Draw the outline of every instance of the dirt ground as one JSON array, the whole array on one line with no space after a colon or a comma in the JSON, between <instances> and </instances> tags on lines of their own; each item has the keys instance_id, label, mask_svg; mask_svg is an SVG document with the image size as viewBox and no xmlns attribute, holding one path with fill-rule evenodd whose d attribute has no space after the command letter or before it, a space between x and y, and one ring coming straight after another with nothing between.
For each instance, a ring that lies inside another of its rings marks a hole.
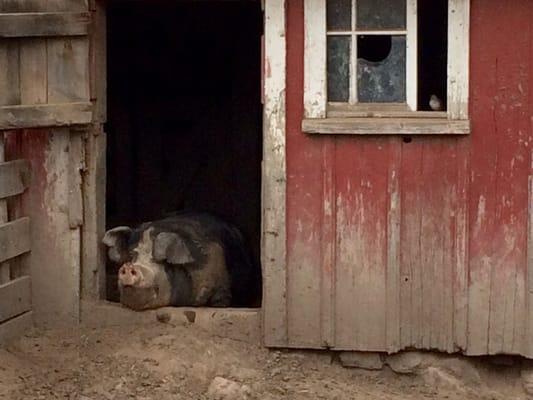
<instances>
[{"instance_id":1,"label":"dirt ground","mask_svg":"<svg viewBox=\"0 0 533 400\"><path fill-rule=\"evenodd\" d=\"M412 375L398 375L387 369L373 372L342 367L333 354L314 352L274 351L244 342L216 337L196 326L176 326L155 322L140 326L105 328L84 328L68 331L32 331L13 344L0 350L0 399L39 399L114 400L227 399L336 399L340 400L395 399L479 399L520 398L513 396L488 395L476 387L468 391L438 388L427 385L420 377Z\"/></svg>"}]
</instances>

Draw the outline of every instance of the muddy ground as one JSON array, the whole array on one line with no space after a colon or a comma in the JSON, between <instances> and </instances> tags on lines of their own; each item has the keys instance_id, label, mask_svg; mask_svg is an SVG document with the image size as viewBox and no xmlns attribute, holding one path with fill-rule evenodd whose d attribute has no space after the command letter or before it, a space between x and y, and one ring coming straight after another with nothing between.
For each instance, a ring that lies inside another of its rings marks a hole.
<instances>
[{"instance_id":1,"label":"muddy ground","mask_svg":"<svg viewBox=\"0 0 533 400\"><path fill-rule=\"evenodd\" d=\"M194 325L176 326L155 321L154 323L137 326L105 328L84 328L68 331L30 331L18 341L0 350L0 399L39 399L114 400L137 399L142 400L199 399L336 399L340 400L395 399L522 399L518 391L502 392L501 387L495 388L470 386L463 388L429 385L422 377L415 375L398 375L386 368L380 371L370 371L342 368L335 355L311 352L273 351L245 342L217 337Z\"/></svg>"}]
</instances>

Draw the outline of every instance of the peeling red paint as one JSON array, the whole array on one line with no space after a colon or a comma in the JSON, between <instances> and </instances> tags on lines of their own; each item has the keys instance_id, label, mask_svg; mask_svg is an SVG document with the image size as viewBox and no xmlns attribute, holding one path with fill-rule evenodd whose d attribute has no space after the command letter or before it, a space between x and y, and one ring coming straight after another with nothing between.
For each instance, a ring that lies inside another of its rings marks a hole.
<instances>
[{"instance_id":1,"label":"peeling red paint","mask_svg":"<svg viewBox=\"0 0 533 400\"><path fill-rule=\"evenodd\" d=\"M524 348L525 321L533 317L526 315L527 265L528 178L532 173L533 118L533 3L527 0L512 2L492 2L472 0L470 109L473 131L468 137L443 136L413 137L409 143L399 137L309 136L301 132L303 113L303 0L288 2L287 129L287 214L289 343L321 346L328 328L333 331L332 347L340 349L388 351L395 342L402 348L411 347L481 354L500 352L533 355L533 348ZM399 234L390 228L395 179L399 186ZM399 327L387 319L399 313ZM399 246L399 260L390 255ZM333 298L333 308L324 307ZM330 289L326 283L330 280L334 281Z\"/></svg>"}]
</instances>

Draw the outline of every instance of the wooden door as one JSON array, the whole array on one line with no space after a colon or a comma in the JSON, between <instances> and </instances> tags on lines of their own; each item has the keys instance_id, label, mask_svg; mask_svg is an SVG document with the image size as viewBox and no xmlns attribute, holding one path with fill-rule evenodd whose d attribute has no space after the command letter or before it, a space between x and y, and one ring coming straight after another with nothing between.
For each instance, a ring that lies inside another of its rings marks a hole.
<instances>
[{"instance_id":1,"label":"wooden door","mask_svg":"<svg viewBox=\"0 0 533 400\"><path fill-rule=\"evenodd\" d=\"M0 192L0 249L9 251L0 256L0 262L31 250L27 256L17 262L21 265L15 269L4 265L1 269L5 279L11 282L8 287L0 286L0 304L6 305L16 302L20 292L19 287L28 292L33 296L33 312L35 320L44 324L59 322L73 322L78 320L81 265L81 234L83 221L82 182L86 133L95 116L90 81L92 58L89 31L93 15L87 0L5 0L0 3L0 139L5 140L5 163L0 163L0 182L7 182L19 189L6 193ZM18 201L9 201L9 211L2 199L7 195L20 194L26 167L31 168L33 183ZM6 316L11 318L19 311L28 311L30 299L25 297L8 316L0 311L0 321Z\"/></svg>"}]
</instances>

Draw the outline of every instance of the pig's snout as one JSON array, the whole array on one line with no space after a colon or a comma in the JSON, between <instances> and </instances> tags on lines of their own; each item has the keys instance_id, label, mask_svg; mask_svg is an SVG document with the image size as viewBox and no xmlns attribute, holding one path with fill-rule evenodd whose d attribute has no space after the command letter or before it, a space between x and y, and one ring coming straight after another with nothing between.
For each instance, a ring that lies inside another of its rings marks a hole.
<instances>
[{"instance_id":1,"label":"pig's snout","mask_svg":"<svg viewBox=\"0 0 533 400\"><path fill-rule=\"evenodd\" d=\"M119 270L118 276L119 284L125 287L132 286L137 286L141 283L142 279L142 273L140 267L130 263L125 263Z\"/></svg>"}]
</instances>

